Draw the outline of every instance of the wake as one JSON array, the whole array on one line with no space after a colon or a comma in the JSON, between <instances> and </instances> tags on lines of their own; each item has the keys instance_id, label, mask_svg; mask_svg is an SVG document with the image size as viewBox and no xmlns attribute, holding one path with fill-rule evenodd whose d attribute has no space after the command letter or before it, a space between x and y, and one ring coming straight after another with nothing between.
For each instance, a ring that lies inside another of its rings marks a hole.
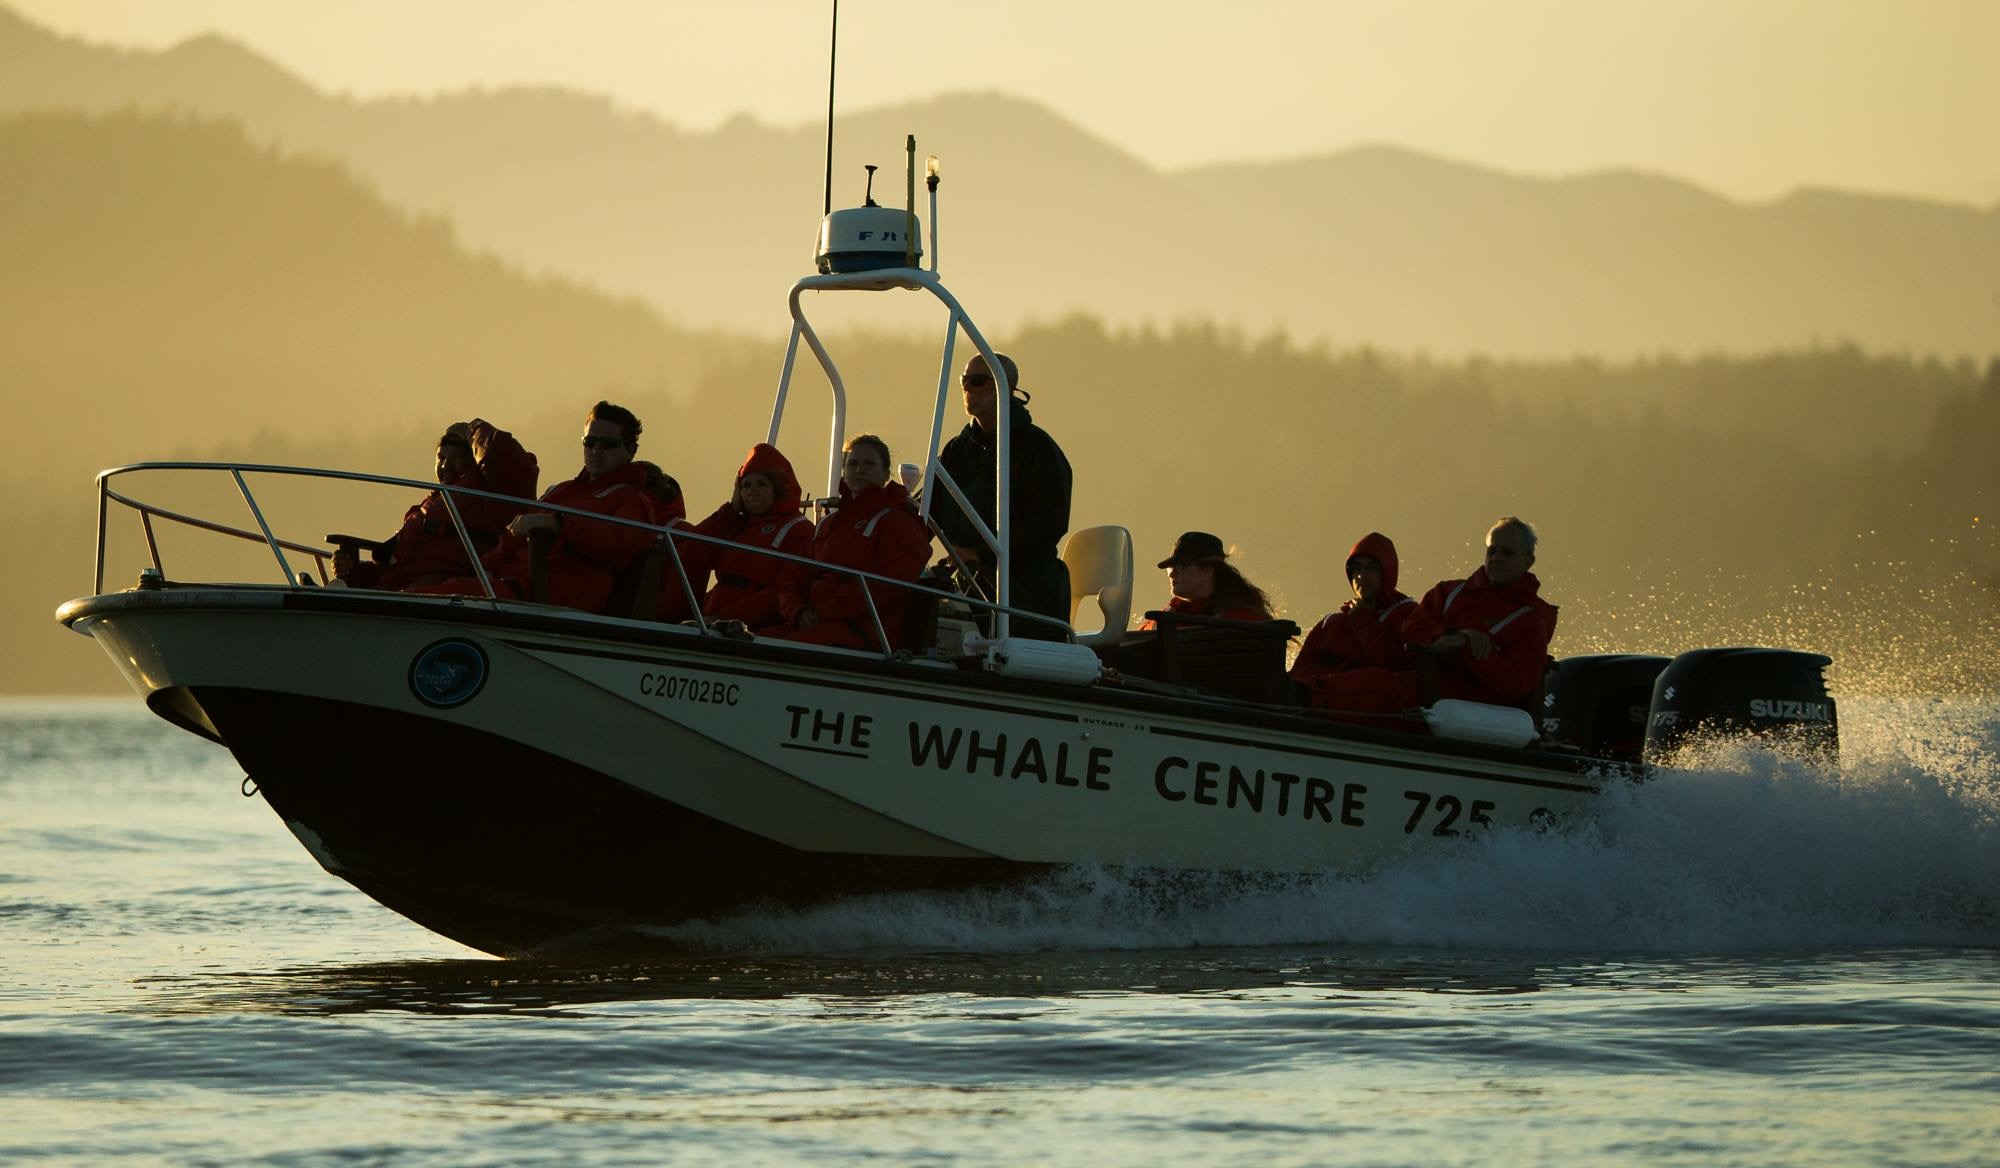
<instances>
[{"instance_id":1,"label":"wake","mask_svg":"<svg viewBox=\"0 0 2000 1168\"><path fill-rule=\"evenodd\" d=\"M993 953L1263 945L1376 944L1462 948L1700 952L1875 946L2000 947L2000 705L1916 699L1853 699L1843 704L1843 757L1837 765L1818 765L1739 744L1718 745L1677 759L1644 783L1614 785L1589 817L1554 831L1507 830L1431 848L1364 879L1309 877L1251 888L1223 877L1167 880L1079 866L1002 892L881 895L797 913L752 914L656 931L675 946L736 951L826 952L881 948Z\"/></svg>"}]
</instances>

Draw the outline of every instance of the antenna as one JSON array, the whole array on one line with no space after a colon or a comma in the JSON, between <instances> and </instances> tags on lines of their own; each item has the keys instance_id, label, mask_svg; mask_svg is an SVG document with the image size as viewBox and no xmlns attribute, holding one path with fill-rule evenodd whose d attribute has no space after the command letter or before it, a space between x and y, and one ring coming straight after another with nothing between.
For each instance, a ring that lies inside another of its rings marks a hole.
<instances>
[{"instance_id":1,"label":"antenna","mask_svg":"<svg viewBox=\"0 0 2000 1168\"><path fill-rule=\"evenodd\" d=\"M919 245L917 220L914 212L915 202L915 158L916 140L913 134L907 137L907 172L906 211L904 237L905 241L905 254L904 267L916 268L916 252Z\"/></svg>"},{"instance_id":2,"label":"antenna","mask_svg":"<svg viewBox=\"0 0 2000 1168\"><path fill-rule=\"evenodd\" d=\"M834 91L837 56L838 0L832 0L832 25L830 33L829 60L829 87L825 179L824 214L831 214L831 174L833 161L834 109Z\"/></svg>"}]
</instances>

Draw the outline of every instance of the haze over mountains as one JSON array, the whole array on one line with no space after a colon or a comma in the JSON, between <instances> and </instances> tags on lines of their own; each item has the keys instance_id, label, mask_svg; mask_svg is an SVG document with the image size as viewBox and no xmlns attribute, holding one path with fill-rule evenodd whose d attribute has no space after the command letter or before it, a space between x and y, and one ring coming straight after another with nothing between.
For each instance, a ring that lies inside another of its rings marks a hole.
<instances>
[{"instance_id":1,"label":"haze over mountains","mask_svg":"<svg viewBox=\"0 0 2000 1168\"><path fill-rule=\"evenodd\" d=\"M47 619L57 602L88 589L95 469L139 459L216 456L423 476L441 424L478 413L511 428L542 456L544 486L574 472L577 415L600 395L632 405L648 423L644 451L680 476L697 511L715 503L748 442L762 436L781 355L782 289L803 267L820 188L808 141L803 194L778 142L803 136L742 125L693 136L574 95L522 94L359 106L314 95L271 66L246 75L240 50L210 39L164 54L123 54L57 41L0 15L0 438L0 544L16 550L0 580L0 640L19 663L0 691L108 690L117 684L94 650ZM1036 417L1061 439L1078 471L1074 524L1123 523L1148 550L1190 527L1219 531L1292 616L1307 622L1339 600L1339 559L1371 527L1394 534L1412 587L1468 567L1483 524L1510 510L1543 524L1548 554L1540 569L1564 611L1559 653L1749 640L1814 646L1932 689L2000 684L2000 470L2000 365L1992 339L1964 358L1906 346L1784 345L1746 354L1597 356L1462 358L1273 337L1216 305L1196 319L1144 327L1082 289L1131 272L1078 265L1073 236L980 242L965 210L945 224L946 269L985 324L1005 284L977 273L976 248L1045 266L1046 289L1098 312L1058 316L1056 300L1013 310L1043 322L1000 334L1027 371ZM188 91L261 75L255 106L327 127L458 125L451 133L396 131L404 171L478 195L543 182L517 205L587 246L599 207L642 207L653 196L616 177L632 153L656 168L646 183L708 201L713 228L605 250L592 261L685 274L666 288L686 309L615 294L581 262L509 262L519 247L482 244L464 224L484 211L427 211L331 148L304 150L248 117L200 112ZM1130 193L1207 186L1268 219L1281 192L1221 169L1163 178L1018 101L965 97L922 107L958 111L995 152L1035 125L1033 157ZM937 335L853 328L833 335L854 400L852 419L913 459L927 434ZM1655 210L1720 202L1673 184L1611 178L1538 185L1406 155L1380 155L1388 168L1444 175L1497 206L1518 206L1526 187L1572 199L1568 213L1537 202L1549 233L1617 233L1583 193L1602 186ZM401 491L288 514L287 534L312 542L327 530L386 531L408 500ZM768 182L725 188L678 177L736 139L767 141ZM780 440L808 475L820 466L827 420L819 380L809 373ZM113 588L125 584L144 550L131 515L114 514ZM493 112L514 102L532 127L547 110L569 111L568 130L516 135ZM766 239L748 203L767 196L809 230ZM1955 224L1992 215L1933 206L1936 250L1959 248ZM735 296L757 306L754 329L699 328ZM1495 242L1466 280L1509 284L1506 249ZM74 109L21 113L23 91L81 94ZM149 97L107 111L100 79L115 74ZM1197 254L1188 264L1270 259L1247 244ZM1131 295L1184 293L1157 266ZM854 118L899 143L902 112ZM1905 232L1923 205L1883 202L1877 209ZM1384 196L1383 217L1451 220ZM1431 315L1437 327L1491 323L1470 310ZM1008 214L1050 211L1019 183ZM576 193L583 169L612 184L603 199ZM984 189L947 158L948 184ZM1578 260L1577 287L1609 277ZM241 522L241 499L207 497ZM689 247L713 251L709 268L684 258Z\"/></svg>"},{"instance_id":2,"label":"haze over mountains","mask_svg":"<svg viewBox=\"0 0 2000 1168\"><path fill-rule=\"evenodd\" d=\"M945 160L941 238L944 269L992 332L1083 311L1115 324L1201 319L1306 338L1444 354L1548 355L1757 350L1826 341L1942 355L1985 354L2000 336L2000 209L1806 190L1768 204L1738 204L1668 178L1619 171L1550 180L1509 175L1379 146L1311 159L1159 173L1028 101L996 94L963 94L842 117L837 133L835 205L859 202L863 161L882 164L884 202L901 195L904 133ZM170 108L240 121L257 140L341 161L398 206L447 218L466 246L649 303L675 323L770 332L783 328L778 288L807 269L821 205L821 127L770 128L743 119L700 134L572 92L512 90L419 100L358 102L322 94L236 44L205 36L160 53L117 51L60 38L0 9L0 110Z\"/></svg>"}]
</instances>

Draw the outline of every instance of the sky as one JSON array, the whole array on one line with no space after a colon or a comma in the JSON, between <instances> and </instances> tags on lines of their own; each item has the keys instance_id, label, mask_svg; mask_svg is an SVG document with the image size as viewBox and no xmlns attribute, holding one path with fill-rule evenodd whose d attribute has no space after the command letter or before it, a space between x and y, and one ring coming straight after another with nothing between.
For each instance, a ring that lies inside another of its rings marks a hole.
<instances>
[{"instance_id":1,"label":"sky","mask_svg":"<svg viewBox=\"0 0 2000 1168\"><path fill-rule=\"evenodd\" d=\"M842 8L841 106L851 110L961 90L1002 90L1035 99L1159 169L1303 156L1381 141L1521 173L1556 175L1623 166L1672 175L1738 198L1763 200L1809 185L1999 205L2000 0L1342 0L1203 2L1188 0L1013 0L991 3L849 0ZM739 114L790 127L824 118L827 1L517 0L0 0L45 26L102 43L157 49L209 30L243 42L325 90L363 98L530 83L602 93L691 129L709 129Z\"/></svg>"}]
</instances>

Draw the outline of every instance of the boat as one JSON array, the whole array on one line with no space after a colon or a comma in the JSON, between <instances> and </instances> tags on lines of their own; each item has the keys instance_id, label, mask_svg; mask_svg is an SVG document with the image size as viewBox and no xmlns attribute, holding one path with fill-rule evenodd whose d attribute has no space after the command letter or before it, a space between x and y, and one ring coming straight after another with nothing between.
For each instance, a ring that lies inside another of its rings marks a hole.
<instances>
[{"instance_id":1,"label":"boat","mask_svg":"<svg viewBox=\"0 0 2000 1168\"><path fill-rule=\"evenodd\" d=\"M1706 650L1680 658L1592 658L1563 663L1536 710L1439 701L1416 719L1336 720L1296 705L1284 677L1284 651L1296 625L1202 620L1131 634L1132 551L1122 527L1074 532L1065 547L1079 613L1104 626L1051 641L1017 637L1006 568L1009 489L1003 474L989 546L1001 562L995 596L870 577L917 593L924 623L910 649L875 652L732 635L703 621L669 623L494 596L444 597L326 586L333 546L275 528L252 482L334 489L356 481L444 491L447 502L486 492L340 470L226 462L145 462L100 473L95 586L56 614L67 627L93 638L155 715L228 748L259 795L323 868L423 927L494 955L630 943L689 922L875 894L998 887L1081 864L1156 877L1261 882L1364 875L1414 850L1485 832L1537 829L1582 812L1607 785L1644 774L1643 748L1714 725L1829 737L1835 729L1818 656L1775 650ZM922 293L948 315L926 464L911 469L930 497L959 489L938 461L959 336L986 358L1006 410L1005 366L936 270L936 164L930 167L931 266L922 267L913 139L908 141L911 205L828 211L816 266L789 289L792 326L767 437L775 442L804 345L833 392L829 494L845 434L845 395L839 367L804 311L808 294ZM234 581L164 562L155 527L165 522L267 548L272 578ZM233 487L251 521L167 508L135 485L166 472L210 476ZM135 514L147 551L133 587L107 589L109 525ZM645 570L686 573L681 552L703 535L663 529Z\"/></svg>"}]
</instances>

